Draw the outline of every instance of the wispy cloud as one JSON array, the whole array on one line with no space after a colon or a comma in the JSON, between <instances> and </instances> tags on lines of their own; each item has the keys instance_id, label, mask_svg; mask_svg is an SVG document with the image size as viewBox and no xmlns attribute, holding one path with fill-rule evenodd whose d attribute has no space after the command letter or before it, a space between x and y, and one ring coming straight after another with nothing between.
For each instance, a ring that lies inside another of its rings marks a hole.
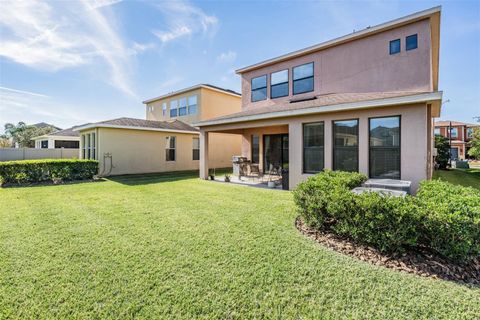
<instances>
[{"instance_id":1,"label":"wispy cloud","mask_svg":"<svg viewBox=\"0 0 480 320\"><path fill-rule=\"evenodd\" d=\"M5 87L0 87L0 114L2 115L0 123L0 130L2 132L5 122L17 122L21 120L27 123L32 123L42 121L48 122L63 127L70 126L84 122L88 122L88 120L91 116L81 112L82 108L67 105L47 95L39 93Z\"/></svg>"},{"instance_id":2,"label":"wispy cloud","mask_svg":"<svg viewBox=\"0 0 480 320\"><path fill-rule=\"evenodd\" d=\"M109 6L119 1L100 0L94 1L83 0L76 2L2 1L2 10L0 10L0 28L2 35L0 42L0 55L19 63L34 68L53 72L63 68L74 67L95 63L99 59L109 67L109 76L107 80L113 85L129 95L134 95L129 78L130 68L130 52L115 27L116 20Z\"/></svg>"},{"instance_id":3,"label":"wispy cloud","mask_svg":"<svg viewBox=\"0 0 480 320\"><path fill-rule=\"evenodd\" d=\"M237 53L233 51L230 51L222 53L217 57L217 60L221 62L230 63L235 61L237 56Z\"/></svg>"},{"instance_id":4,"label":"wispy cloud","mask_svg":"<svg viewBox=\"0 0 480 320\"><path fill-rule=\"evenodd\" d=\"M159 3L156 7L163 14L167 28L164 30L153 30L152 33L159 38L162 43L167 43L185 36L189 36L195 34L210 35L214 34L218 25L218 20L216 16L207 14L202 10L186 1L179 0L181 1L167 1Z\"/></svg>"}]
</instances>

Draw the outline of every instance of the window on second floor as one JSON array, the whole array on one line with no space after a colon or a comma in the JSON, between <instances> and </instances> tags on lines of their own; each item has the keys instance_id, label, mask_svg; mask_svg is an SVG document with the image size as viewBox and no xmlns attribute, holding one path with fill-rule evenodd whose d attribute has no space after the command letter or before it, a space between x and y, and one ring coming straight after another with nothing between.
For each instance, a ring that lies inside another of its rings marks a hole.
<instances>
[{"instance_id":1,"label":"window on second floor","mask_svg":"<svg viewBox=\"0 0 480 320\"><path fill-rule=\"evenodd\" d=\"M163 103L162 104L162 116L166 116L167 112L167 103L165 102Z\"/></svg>"},{"instance_id":2,"label":"window on second floor","mask_svg":"<svg viewBox=\"0 0 480 320\"><path fill-rule=\"evenodd\" d=\"M251 101L254 102L262 100L265 100L267 97L267 77L268 76L264 75L259 77L253 78L251 80Z\"/></svg>"},{"instance_id":3,"label":"window on second floor","mask_svg":"<svg viewBox=\"0 0 480 320\"><path fill-rule=\"evenodd\" d=\"M173 100L171 101L170 102L170 117L176 117L177 115L178 102L177 100Z\"/></svg>"},{"instance_id":4,"label":"window on second floor","mask_svg":"<svg viewBox=\"0 0 480 320\"><path fill-rule=\"evenodd\" d=\"M312 62L310 63L304 64L293 68L293 94L299 94L314 91L314 63Z\"/></svg>"},{"instance_id":5,"label":"window on second floor","mask_svg":"<svg viewBox=\"0 0 480 320\"><path fill-rule=\"evenodd\" d=\"M418 39L417 34L415 34L406 37L406 51L416 49L418 46Z\"/></svg>"},{"instance_id":6,"label":"window on second floor","mask_svg":"<svg viewBox=\"0 0 480 320\"><path fill-rule=\"evenodd\" d=\"M392 55L400 52L401 50L401 44L400 39L398 39L390 41L390 45L389 47L390 51L390 55Z\"/></svg>"},{"instance_id":7,"label":"window on second floor","mask_svg":"<svg viewBox=\"0 0 480 320\"><path fill-rule=\"evenodd\" d=\"M178 114L179 116L183 116L187 115L187 98L185 97L179 99L179 109Z\"/></svg>"},{"instance_id":8,"label":"window on second floor","mask_svg":"<svg viewBox=\"0 0 480 320\"><path fill-rule=\"evenodd\" d=\"M437 135L441 135L441 133L440 128L435 128L434 130L434 134Z\"/></svg>"},{"instance_id":9,"label":"window on second floor","mask_svg":"<svg viewBox=\"0 0 480 320\"><path fill-rule=\"evenodd\" d=\"M271 98L275 98L287 96L289 95L289 79L288 69L276 72L271 74L270 87L270 94Z\"/></svg>"},{"instance_id":10,"label":"window on second floor","mask_svg":"<svg viewBox=\"0 0 480 320\"><path fill-rule=\"evenodd\" d=\"M467 138L469 139L473 138L473 136L474 128L470 128L472 127L468 128L467 129Z\"/></svg>"},{"instance_id":11,"label":"window on second floor","mask_svg":"<svg viewBox=\"0 0 480 320\"><path fill-rule=\"evenodd\" d=\"M458 136L458 128L453 127L451 128L450 129L450 136L453 138L457 138Z\"/></svg>"},{"instance_id":12,"label":"window on second floor","mask_svg":"<svg viewBox=\"0 0 480 320\"><path fill-rule=\"evenodd\" d=\"M197 114L198 110L197 103L197 95L192 96L188 97L188 114Z\"/></svg>"}]
</instances>

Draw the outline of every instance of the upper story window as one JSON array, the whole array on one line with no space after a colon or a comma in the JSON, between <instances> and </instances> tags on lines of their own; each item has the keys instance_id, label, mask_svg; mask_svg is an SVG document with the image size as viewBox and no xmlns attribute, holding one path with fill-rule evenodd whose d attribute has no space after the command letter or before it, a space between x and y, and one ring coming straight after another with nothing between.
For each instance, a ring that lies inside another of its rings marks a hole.
<instances>
[{"instance_id":1,"label":"upper story window","mask_svg":"<svg viewBox=\"0 0 480 320\"><path fill-rule=\"evenodd\" d=\"M270 87L271 85L270 90L271 98L275 98L287 96L289 95L289 78L288 69L276 72L271 74Z\"/></svg>"},{"instance_id":2,"label":"upper story window","mask_svg":"<svg viewBox=\"0 0 480 320\"><path fill-rule=\"evenodd\" d=\"M457 138L458 136L458 128L456 128L452 127L451 129L450 127L450 136L453 138Z\"/></svg>"},{"instance_id":3,"label":"upper story window","mask_svg":"<svg viewBox=\"0 0 480 320\"><path fill-rule=\"evenodd\" d=\"M192 96L188 97L188 114L197 114L198 110L197 103L197 95Z\"/></svg>"},{"instance_id":4,"label":"upper story window","mask_svg":"<svg viewBox=\"0 0 480 320\"><path fill-rule=\"evenodd\" d=\"M401 51L401 44L400 39L398 39L390 41L390 55L398 53Z\"/></svg>"},{"instance_id":5,"label":"upper story window","mask_svg":"<svg viewBox=\"0 0 480 320\"><path fill-rule=\"evenodd\" d=\"M437 135L441 135L441 133L440 128L435 128L434 130L434 134Z\"/></svg>"},{"instance_id":6,"label":"upper story window","mask_svg":"<svg viewBox=\"0 0 480 320\"><path fill-rule=\"evenodd\" d=\"M184 98L180 98L179 103L179 110L178 114L179 116L183 116L187 115L187 99L186 97Z\"/></svg>"},{"instance_id":7,"label":"upper story window","mask_svg":"<svg viewBox=\"0 0 480 320\"><path fill-rule=\"evenodd\" d=\"M314 91L314 66L313 62L302 65L293 68L293 94L299 94Z\"/></svg>"},{"instance_id":8,"label":"upper story window","mask_svg":"<svg viewBox=\"0 0 480 320\"><path fill-rule=\"evenodd\" d=\"M473 138L473 135L474 129L470 127L471 128L467 128L467 138L469 139Z\"/></svg>"},{"instance_id":9,"label":"upper story window","mask_svg":"<svg viewBox=\"0 0 480 320\"><path fill-rule=\"evenodd\" d=\"M406 51L416 49L418 46L418 39L417 34L415 34L406 37Z\"/></svg>"},{"instance_id":10,"label":"upper story window","mask_svg":"<svg viewBox=\"0 0 480 320\"><path fill-rule=\"evenodd\" d=\"M259 77L253 78L251 80L251 101L253 102L257 101L264 100L267 98L267 77L268 76L264 75Z\"/></svg>"},{"instance_id":11,"label":"upper story window","mask_svg":"<svg viewBox=\"0 0 480 320\"><path fill-rule=\"evenodd\" d=\"M178 102L177 100L173 100L171 101L170 102L170 117L176 117L177 115Z\"/></svg>"},{"instance_id":12,"label":"upper story window","mask_svg":"<svg viewBox=\"0 0 480 320\"><path fill-rule=\"evenodd\" d=\"M166 116L167 112L167 103L165 102L163 103L162 104L162 116Z\"/></svg>"}]
</instances>

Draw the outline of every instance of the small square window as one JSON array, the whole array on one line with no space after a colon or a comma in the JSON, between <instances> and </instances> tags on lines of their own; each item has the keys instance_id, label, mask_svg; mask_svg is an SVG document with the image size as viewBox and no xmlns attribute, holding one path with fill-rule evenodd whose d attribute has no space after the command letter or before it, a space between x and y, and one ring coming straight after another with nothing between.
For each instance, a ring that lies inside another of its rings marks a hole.
<instances>
[{"instance_id":1,"label":"small square window","mask_svg":"<svg viewBox=\"0 0 480 320\"><path fill-rule=\"evenodd\" d=\"M406 37L406 51L416 49L418 46L418 39L417 34L415 34Z\"/></svg>"},{"instance_id":2,"label":"small square window","mask_svg":"<svg viewBox=\"0 0 480 320\"><path fill-rule=\"evenodd\" d=\"M400 52L401 48L401 44L400 39L398 39L390 41L390 55L395 54Z\"/></svg>"}]
</instances>

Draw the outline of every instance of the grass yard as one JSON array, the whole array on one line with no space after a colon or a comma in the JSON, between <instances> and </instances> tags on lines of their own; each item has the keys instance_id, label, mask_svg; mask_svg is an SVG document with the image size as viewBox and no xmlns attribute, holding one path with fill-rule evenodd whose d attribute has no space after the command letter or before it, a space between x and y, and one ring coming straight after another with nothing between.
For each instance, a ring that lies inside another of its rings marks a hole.
<instances>
[{"instance_id":1,"label":"grass yard","mask_svg":"<svg viewBox=\"0 0 480 320\"><path fill-rule=\"evenodd\" d=\"M466 186L474 187L480 189L480 169L454 169L450 170L436 170L434 173L434 179L440 179L455 184Z\"/></svg>"},{"instance_id":2,"label":"grass yard","mask_svg":"<svg viewBox=\"0 0 480 320\"><path fill-rule=\"evenodd\" d=\"M301 235L294 227L295 211L290 192L259 189L198 180L190 173L175 178L169 175L122 177L104 182L0 189L0 319L17 318L81 318L85 319L166 318L290 318L317 319L321 318L434 319L474 319L480 317L480 288L473 289L454 283L424 278L371 265L326 249Z\"/></svg>"}]
</instances>

